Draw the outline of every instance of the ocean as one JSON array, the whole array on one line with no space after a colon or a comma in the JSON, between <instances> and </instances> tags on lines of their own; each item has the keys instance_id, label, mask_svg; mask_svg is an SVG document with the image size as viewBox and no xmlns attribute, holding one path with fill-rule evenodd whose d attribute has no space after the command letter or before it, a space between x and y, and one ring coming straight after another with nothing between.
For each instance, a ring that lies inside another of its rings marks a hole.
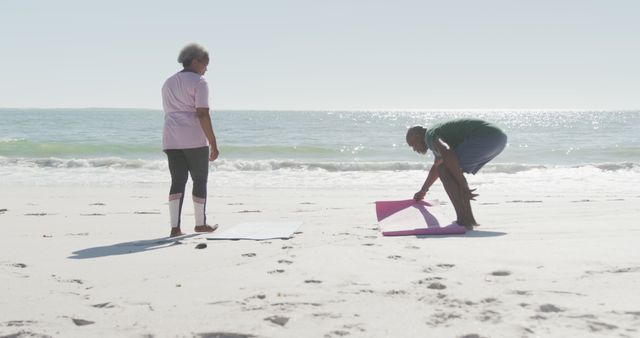
<instances>
[{"instance_id":1,"label":"ocean","mask_svg":"<svg viewBox=\"0 0 640 338\"><path fill-rule=\"evenodd\" d=\"M433 159L432 155L425 156L414 153L405 143L405 132L409 126L431 124L453 118L470 117L485 119L499 126L507 133L509 141L506 150L471 180L478 184L527 178L531 184L543 184L565 179L604 186L618 182L620 188L640 182L640 111L212 111L212 119L220 150L220 158L210 165L210 185L250 187L307 187L420 185ZM165 156L161 148L163 113L159 110L118 109L10 109L0 109L0 185L116 185L166 183L170 181Z\"/></svg>"}]
</instances>

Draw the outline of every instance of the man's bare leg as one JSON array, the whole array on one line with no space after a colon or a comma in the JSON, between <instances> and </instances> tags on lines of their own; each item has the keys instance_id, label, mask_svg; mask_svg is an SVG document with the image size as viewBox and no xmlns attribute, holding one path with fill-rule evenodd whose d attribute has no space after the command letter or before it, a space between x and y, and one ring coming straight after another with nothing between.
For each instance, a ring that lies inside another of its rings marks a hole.
<instances>
[{"instance_id":1,"label":"man's bare leg","mask_svg":"<svg viewBox=\"0 0 640 338\"><path fill-rule=\"evenodd\" d=\"M464 210L468 220L470 221L472 226L479 226L473 215L472 209L471 206L471 201L470 199L466 199L462 198ZM468 186L466 179L463 174L463 179L465 180L465 184Z\"/></svg>"},{"instance_id":2,"label":"man's bare leg","mask_svg":"<svg viewBox=\"0 0 640 338\"><path fill-rule=\"evenodd\" d=\"M470 230L473 228L473 224L474 222L472 218L470 219L465 206L461 188L443 164L438 169L440 179L454 207L457 216L456 222L460 225Z\"/></svg>"},{"instance_id":3,"label":"man's bare leg","mask_svg":"<svg viewBox=\"0 0 640 338\"><path fill-rule=\"evenodd\" d=\"M479 226L473 215L471 207L471 201L467 199L463 199L463 202L464 208L466 211L467 218L472 226Z\"/></svg>"}]
</instances>

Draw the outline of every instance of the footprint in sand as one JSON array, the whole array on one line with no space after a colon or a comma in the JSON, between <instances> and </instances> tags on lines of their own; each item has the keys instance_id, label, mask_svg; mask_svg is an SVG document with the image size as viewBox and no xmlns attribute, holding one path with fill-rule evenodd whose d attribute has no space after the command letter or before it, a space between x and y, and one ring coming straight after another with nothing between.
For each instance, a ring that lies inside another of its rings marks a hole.
<instances>
[{"instance_id":1,"label":"footprint in sand","mask_svg":"<svg viewBox=\"0 0 640 338\"><path fill-rule=\"evenodd\" d=\"M37 323L35 321L27 320L11 320L13 321L3 322L5 323L0 323L0 326L5 325L3 326L12 327L20 327L29 325ZM4 337L14 337L13 335L8 335L10 336L1 336ZM20 337L21 335L17 334L15 337Z\"/></svg>"},{"instance_id":2,"label":"footprint in sand","mask_svg":"<svg viewBox=\"0 0 640 338\"><path fill-rule=\"evenodd\" d=\"M254 257L257 255L254 253L246 253L241 255L244 257Z\"/></svg>"},{"instance_id":3,"label":"footprint in sand","mask_svg":"<svg viewBox=\"0 0 640 338\"><path fill-rule=\"evenodd\" d=\"M539 311L542 312L546 313L555 312L561 312L565 311L564 309L554 306L556 305L550 304L544 304L539 307Z\"/></svg>"},{"instance_id":4,"label":"footprint in sand","mask_svg":"<svg viewBox=\"0 0 640 338\"><path fill-rule=\"evenodd\" d=\"M92 213L88 214L80 214L80 216L105 216L105 214L99 213Z\"/></svg>"},{"instance_id":5,"label":"footprint in sand","mask_svg":"<svg viewBox=\"0 0 640 338\"><path fill-rule=\"evenodd\" d=\"M134 214L141 215L147 215L156 214L160 214L160 212L156 211L134 211Z\"/></svg>"},{"instance_id":6,"label":"footprint in sand","mask_svg":"<svg viewBox=\"0 0 640 338\"><path fill-rule=\"evenodd\" d=\"M115 306L115 305L109 302L105 302L107 303L101 303L92 305L92 307L99 308L114 308Z\"/></svg>"},{"instance_id":7,"label":"footprint in sand","mask_svg":"<svg viewBox=\"0 0 640 338\"><path fill-rule=\"evenodd\" d=\"M391 255L387 257L388 259L397 260L403 257L400 256L398 255Z\"/></svg>"},{"instance_id":8,"label":"footprint in sand","mask_svg":"<svg viewBox=\"0 0 640 338\"><path fill-rule=\"evenodd\" d=\"M595 315L591 314L584 314L582 315L573 315L567 316L568 318L585 319L597 319L597 317Z\"/></svg>"},{"instance_id":9,"label":"footprint in sand","mask_svg":"<svg viewBox=\"0 0 640 338\"><path fill-rule=\"evenodd\" d=\"M105 204L100 202L95 203L89 204L91 206L105 206Z\"/></svg>"},{"instance_id":10,"label":"footprint in sand","mask_svg":"<svg viewBox=\"0 0 640 338\"><path fill-rule=\"evenodd\" d=\"M267 296L267 295L261 293L254 296L249 297L244 299L245 302L248 302L255 298L262 300L268 297ZM230 301L224 301L224 303L228 303ZM221 302L215 302L218 303L223 303ZM212 304L214 303L210 303L208 304Z\"/></svg>"},{"instance_id":11,"label":"footprint in sand","mask_svg":"<svg viewBox=\"0 0 640 338\"><path fill-rule=\"evenodd\" d=\"M427 283L435 280L438 281L444 279L441 277L436 276L432 277L427 277L423 279L418 281L417 283L420 284L425 284Z\"/></svg>"},{"instance_id":12,"label":"footprint in sand","mask_svg":"<svg viewBox=\"0 0 640 338\"><path fill-rule=\"evenodd\" d=\"M504 270L499 270L492 272L491 275L496 276L508 276L512 273L510 271Z\"/></svg>"},{"instance_id":13,"label":"footprint in sand","mask_svg":"<svg viewBox=\"0 0 640 338\"><path fill-rule=\"evenodd\" d=\"M312 313L312 316L315 317L325 318L336 319L341 318L341 315L327 312L323 312L321 313Z\"/></svg>"},{"instance_id":14,"label":"footprint in sand","mask_svg":"<svg viewBox=\"0 0 640 338\"><path fill-rule=\"evenodd\" d=\"M458 319L462 317L460 314L454 313L450 313L440 312L431 316L431 319L430 324L433 326L438 326L442 324L444 324L454 319Z\"/></svg>"},{"instance_id":15,"label":"footprint in sand","mask_svg":"<svg viewBox=\"0 0 640 338\"><path fill-rule=\"evenodd\" d=\"M237 213L260 213L263 211L259 210L242 210L240 211L235 212Z\"/></svg>"},{"instance_id":16,"label":"footprint in sand","mask_svg":"<svg viewBox=\"0 0 640 338\"><path fill-rule=\"evenodd\" d=\"M428 285L427 288L437 290L441 290L446 288L447 287L443 284L439 282L433 282Z\"/></svg>"},{"instance_id":17,"label":"footprint in sand","mask_svg":"<svg viewBox=\"0 0 640 338\"><path fill-rule=\"evenodd\" d=\"M289 319L288 317L276 316L271 316L263 319L266 321L268 321L280 326L285 326Z\"/></svg>"},{"instance_id":18,"label":"footprint in sand","mask_svg":"<svg viewBox=\"0 0 640 338\"><path fill-rule=\"evenodd\" d=\"M45 216L49 214L43 212L41 213L31 213L23 214L26 216Z\"/></svg>"},{"instance_id":19,"label":"footprint in sand","mask_svg":"<svg viewBox=\"0 0 640 338\"><path fill-rule=\"evenodd\" d=\"M84 326L94 324L95 322L87 320L82 319L72 318L73 323L78 326Z\"/></svg>"},{"instance_id":20,"label":"footprint in sand","mask_svg":"<svg viewBox=\"0 0 640 338\"><path fill-rule=\"evenodd\" d=\"M294 262L287 260L279 260L278 263L283 264L291 264Z\"/></svg>"},{"instance_id":21,"label":"footprint in sand","mask_svg":"<svg viewBox=\"0 0 640 338\"><path fill-rule=\"evenodd\" d=\"M13 263L15 264L11 264L11 266L19 268L26 268L27 266L26 264L22 263Z\"/></svg>"},{"instance_id":22,"label":"footprint in sand","mask_svg":"<svg viewBox=\"0 0 640 338\"><path fill-rule=\"evenodd\" d=\"M5 208L2 209L0 209L0 214L3 214L9 210Z\"/></svg>"},{"instance_id":23,"label":"footprint in sand","mask_svg":"<svg viewBox=\"0 0 640 338\"><path fill-rule=\"evenodd\" d=\"M587 321L588 327L591 332L600 332L606 330L614 330L618 328L618 326L602 322L592 321Z\"/></svg>"},{"instance_id":24,"label":"footprint in sand","mask_svg":"<svg viewBox=\"0 0 640 338\"><path fill-rule=\"evenodd\" d=\"M484 322L499 323L501 320L501 316L498 312L490 310L484 310L486 311L481 312L480 316L476 318L482 322Z\"/></svg>"},{"instance_id":25,"label":"footprint in sand","mask_svg":"<svg viewBox=\"0 0 640 338\"><path fill-rule=\"evenodd\" d=\"M269 271L266 273L271 274L278 274L283 273L286 271L282 269L277 269L275 270Z\"/></svg>"},{"instance_id":26,"label":"footprint in sand","mask_svg":"<svg viewBox=\"0 0 640 338\"><path fill-rule=\"evenodd\" d=\"M57 282L66 283L73 283L81 285L85 283L82 280L78 279L70 279L64 280L54 274L52 274L51 277L55 278Z\"/></svg>"},{"instance_id":27,"label":"footprint in sand","mask_svg":"<svg viewBox=\"0 0 640 338\"><path fill-rule=\"evenodd\" d=\"M305 280L304 283L311 284L318 284L323 282L319 280L315 280L311 279L309 280Z\"/></svg>"},{"instance_id":28,"label":"footprint in sand","mask_svg":"<svg viewBox=\"0 0 640 338\"><path fill-rule=\"evenodd\" d=\"M203 332L205 333L200 333L196 334L196 337L201 338L253 338L257 336L250 334L245 334L229 332Z\"/></svg>"},{"instance_id":29,"label":"footprint in sand","mask_svg":"<svg viewBox=\"0 0 640 338\"><path fill-rule=\"evenodd\" d=\"M446 264L437 264L436 266L440 268L446 269L450 269L456 266L454 265L456 264L448 264L444 263Z\"/></svg>"}]
</instances>

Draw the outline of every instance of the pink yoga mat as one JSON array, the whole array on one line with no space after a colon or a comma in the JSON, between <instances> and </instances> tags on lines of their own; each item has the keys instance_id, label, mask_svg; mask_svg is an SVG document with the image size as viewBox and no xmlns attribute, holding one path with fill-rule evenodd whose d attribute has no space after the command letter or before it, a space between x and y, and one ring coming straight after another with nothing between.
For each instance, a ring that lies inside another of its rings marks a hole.
<instances>
[{"instance_id":1,"label":"pink yoga mat","mask_svg":"<svg viewBox=\"0 0 640 338\"><path fill-rule=\"evenodd\" d=\"M435 235L462 234L466 232L465 228L454 223L445 226L441 226L436 216L430 211L428 207L433 208L432 204L422 201L417 202L411 198L411 200L391 201L376 201L376 214L383 236Z\"/></svg>"}]
</instances>

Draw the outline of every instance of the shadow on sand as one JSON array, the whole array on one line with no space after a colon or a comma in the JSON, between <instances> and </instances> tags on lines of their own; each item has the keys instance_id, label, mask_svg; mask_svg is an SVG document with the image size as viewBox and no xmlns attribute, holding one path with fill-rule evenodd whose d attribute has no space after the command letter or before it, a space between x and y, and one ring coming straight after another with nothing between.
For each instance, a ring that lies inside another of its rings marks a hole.
<instances>
[{"instance_id":1,"label":"shadow on sand","mask_svg":"<svg viewBox=\"0 0 640 338\"><path fill-rule=\"evenodd\" d=\"M473 231L468 231L464 234L460 234L438 235L418 235L414 237L424 239L435 238L451 237L468 238L472 238L493 237L497 237L506 235L507 233L503 232L491 231L471 230Z\"/></svg>"},{"instance_id":2,"label":"shadow on sand","mask_svg":"<svg viewBox=\"0 0 640 338\"><path fill-rule=\"evenodd\" d=\"M143 240L120 243L111 245L88 248L73 252L68 258L73 259L87 259L101 257L120 255L130 254L154 250L160 249L182 244L180 241L189 238L201 235L197 233L196 233L173 238L165 237L147 240Z\"/></svg>"}]
</instances>

